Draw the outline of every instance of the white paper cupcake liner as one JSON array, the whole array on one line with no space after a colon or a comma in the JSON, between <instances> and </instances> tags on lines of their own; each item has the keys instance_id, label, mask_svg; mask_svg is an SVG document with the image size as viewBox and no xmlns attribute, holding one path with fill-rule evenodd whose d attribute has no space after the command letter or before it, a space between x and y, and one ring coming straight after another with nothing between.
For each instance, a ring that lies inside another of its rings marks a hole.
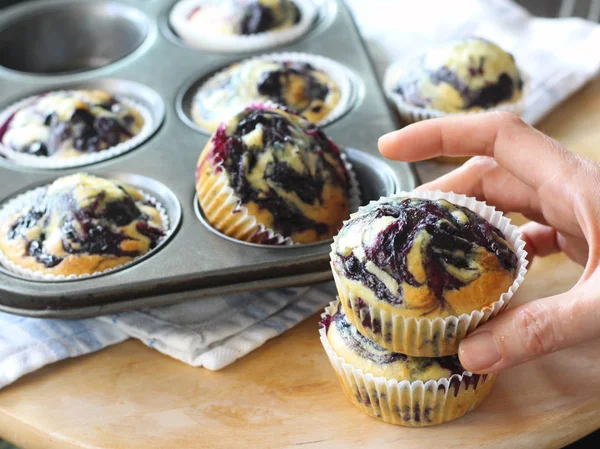
<instances>
[{"instance_id":1,"label":"white paper cupcake liner","mask_svg":"<svg viewBox=\"0 0 600 449\"><path fill-rule=\"evenodd\" d=\"M203 50L225 53L236 53L262 50L294 41L300 38L308 32L314 23L318 13L316 6L309 0L293 0L301 12L301 20L295 25L286 29L264 32L251 35L230 35L210 33L204 33L188 20L190 14L198 7L211 0L182 0L176 4L171 11L169 18L170 23L176 34L191 46Z\"/></svg>"},{"instance_id":2,"label":"white paper cupcake liner","mask_svg":"<svg viewBox=\"0 0 600 449\"><path fill-rule=\"evenodd\" d=\"M475 375L467 371L460 375L455 374L450 377L436 380L416 381L389 379L366 373L347 362L335 352L328 340L325 326L319 328L320 340L337 375L344 393L353 404L367 414L390 424L418 427L440 424L457 419L478 406L488 395L496 379L496 374ZM334 316L336 303L332 301L321 317Z\"/></svg>"},{"instance_id":3,"label":"white paper cupcake liner","mask_svg":"<svg viewBox=\"0 0 600 449\"><path fill-rule=\"evenodd\" d=\"M454 204L466 207L479 215L501 231L517 256L516 277L511 287L494 302L479 310L445 318L403 317L401 307L394 313L372 304L367 304L342 282L332 263L333 277L346 314L350 320L364 336L381 346L392 351L418 357L439 357L458 353L459 342L470 332L504 310L523 281L526 273L527 260L521 233L517 227L510 224L510 220L492 206L465 195L438 191L413 191L400 193L371 202L371 204L391 198L400 198L409 197L433 200L444 199ZM335 257L336 236L334 239L331 255L332 262Z\"/></svg>"},{"instance_id":4,"label":"white paper cupcake liner","mask_svg":"<svg viewBox=\"0 0 600 449\"><path fill-rule=\"evenodd\" d=\"M251 243L265 245L283 245L288 246L301 244L293 242L290 237L286 237L259 223L254 216L250 215L247 208L241 204L238 196L229 184L222 162L207 161L206 163L214 164L215 171L222 170L218 176L214 176L212 182L203 184L198 194L214 200L207 206L210 211L202 210L205 217L209 212L212 217L206 217L206 225L210 226L220 234ZM349 209L352 214L359 209L361 202L360 186L352 165L345 154L341 152L341 158L349 175L350 189ZM215 203L220 203L218 207L212 207Z\"/></svg>"},{"instance_id":5,"label":"white paper cupcake liner","mask_svg":"<svg viewBox=\"0 0 600 449\"><path fill-rule=\"evenodd\" d=\"M330 124L348 112L352 107L356 100L357 94L357 90L355 78L350 70L338 62L326 57L307 53L293 52L284 52L257 56L240 61L239 65L252 61L287 62L309 63L315 68L324 72L333 80L338 87L340 92L340 97L337 105L321 120L315 124L321 127ZM213 75L204 82L199 88L193 98L193 103L196 103L197 99L202 91L203 87L212 84L215 78L228 70L231 66L231 64ZM195 124L208 133L213 132L197 123ZM262 103L277 104L268 99ZM242 111L233 111L232 116L233 116ZM242 110L249 106L245 105ZM226 117L220 121L226 120ZM207 123L212 120L206 120Z\"/></svg>"},{"instance_id":6,"label":"white paper cupcake liner","mask_svg":"<svg viewBox=\"0 0 600 449\"><path fill-rule=\"evenodd\" d=\"M0 155L4 155L7 159L16 164L33 168L50 169L61 169L78 167L92 164L112 158L132 150L148 139L154 130L152 115L149 110L134 100L119 95L114 98L138 112L144 121L143 127L138 134L119 144L101 151L90 153L82 153L78 156L65 158L36 156L18 152L0 142ZM0 112L0 128L10 120L15 113L36 101L45 94L29 97L13 104ZM65 93L70 91L60 90L47 93Z\"/></svg>"},{"instance_id":7,"label":"white paper cupcake liner","mask_svg":"<svg viewBox=\"0 0 600 449\"><path fill-rule=\"evenodd\" d=\"M386 95L395 105L401 118L408 123L413 123L428 119L452 116L460 116L476 114L484 112L499 111L511 112L520 116L522 115L529 92L530 86L530 79L528 75L521 70L520 72L523 83L522 93L520 99L512 103L505 102L492 107L479 110L456 112L449 113L434 109L416 106L406 102L403 96L395 91L398 73L400 69L408 64L406 61L399 61L389 66L385 72L383 84Z\"/></svg>"},{"instance_id":8,"label":"white paper cupcake liner","mask_svg":"<svg viewBox=\"0 0 600 449\"><path fill-rule=\"evenodd\" d=\"M0 266L8 271L25 279L44 282L56 282L88 279L94 277L107 274L116 271L121 270L147 257L163 246L169 238L173 231L170 225L169 215L163 205L153 196L134 186L146 199L154 204L160 215L163 225L164 236L160 238L155 248L151 249L148 253L141 255L125 263L106 270L90 274L72 275L55 275L39 272L19 266L11 260L0 250ZM4 223L13 216L32 204L39 199L49 185L45 185L23 193L7 201L0 206L0 224Z\"/></svg>"}]
</instances>

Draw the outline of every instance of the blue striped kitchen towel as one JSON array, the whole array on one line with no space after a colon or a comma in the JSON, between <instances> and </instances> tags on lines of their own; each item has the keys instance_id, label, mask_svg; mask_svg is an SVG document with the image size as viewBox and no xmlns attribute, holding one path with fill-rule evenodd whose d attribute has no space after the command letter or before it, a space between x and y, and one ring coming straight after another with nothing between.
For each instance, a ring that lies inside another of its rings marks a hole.
<instances>
[{"instance_id":1,"label":"blue striped kitchen towel","mask_svg":"<svg viewBox=\"0 0 600 449\"><path fill-rule=\"evenodd\" d=\"M232 363L260 346L270 339L281 334L323 308L335 295L333 285L329 283L313 288L296 288L244 293L203 299L187 303L123 313L97 318L74 320L55 320L20 317L0 312L0 389L26 374L54 362L91 353L130 338L136 338L150 347L190 365L214 370L218 370Z\"/></svg>"}]
</instances>

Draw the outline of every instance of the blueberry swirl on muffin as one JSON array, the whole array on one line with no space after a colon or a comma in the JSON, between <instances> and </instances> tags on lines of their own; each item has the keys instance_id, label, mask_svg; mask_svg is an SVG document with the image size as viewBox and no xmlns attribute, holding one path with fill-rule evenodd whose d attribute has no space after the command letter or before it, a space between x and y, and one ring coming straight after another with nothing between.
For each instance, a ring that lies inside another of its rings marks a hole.
<instances>
[{"instance_id":1,"label":"blueberry swirl on muffin","mask_svg":"<svg viewBox=\"0 0 600 449\"><path fill-rule=\"evenodd\" d=\"M504 103L515 103L521 98L523 90L523 79L512 55L493 43L484 39L474 37L455 42L430 51L416 60L414 67L404 67L398 77L395 90L408 104L449 113L485 109Z\"/></svg>"},{"instance_id":2,"label":"blueberry swirl on muffin","mask_svg":"<svg viewBox=\"0 0 600 449\"><path fill-rule=\"evenodd\" d=\"M244 36L289 28L300 22L301 12L297 5L291 0L218 0L198 5L191 13L188 18L191 25L201 28L204 32L210 31L216 34L239 35Z\"/></svg>"},{"instance_id":3,"label":"blueberry swirl on muffin","mask_svg":"<svg viewBox=\"0 0 600 449\"><path fill-rule=\"evenodd\" d=\"M319 129L301 117L282 109L260 106L251 106L220 127L211 138L200 156L197 172L197 191L200 204L209 223L223 233L241 240L264 243L264 230L269 229L297 243L309 243L332 237L349 213L349 176L337 146Z\"/></svg>"},{"instance_id":4,"label":"blueberry swirl on muffin","mask_svg":"<svg viewBox=\"0 0 600 449\"><path fill-rule=\"evenodd\" d=\"M320 325L321 341L337 374L344 393L353 404L367 414L388 423L414 427L434 425L457 419L480 404L490 392L496 378L495 374L472 374L462 366L456 354L440 357L413 357L385 349L361 334L347 317L340 302L327 306Z\"/></svg>"},{"instance_id":5,"label":"blueberry swirl on muffin","mask_svg":"<svg viewBox=\"0 0 600 449\"><path fill-rule=\"evenodd\" d=\"M405 316L444 317L478 310L496 301L512 284L516 276L517 258L501 231L470 209L452 204L445 200L432 200L412 198L392 198L370 204L352 217L340 231L333 248L332 265L339 282L354 293L365 305L378 304L387 310L392 310Z\"/></svg>"},{"instance_id":6,"label":"blueberry swirl on muffin","mask_svg":"<svg viewBox=\"0 0 600 449\"><path fill-rule=\"evenodd\" d=\"M0 125L0 141L4 147L16 152L46 158L70 158L89 153L99 152L115 146L132 138L142 130L144 121L139 112L106 92L98 90L79 91L61 91L41 95L31 103L20 109L4 123Z\"/></svg>"},{"instance_id":7,"label":"blueberry swirl on muffin","mask_svg":"<svg viewBox=\"0 0 600 449\"><path fill-rule=\"evenodd\" d=\"M197 124L213 132L220 122L229 118L250 104L268 101L282 105L313 123L323 120L340 102L340 88L328 74L306 62L257 60L255 59L233 65L217 75L200 87L193 100L192 117Z\"/></svg>"},{"instance_id":8,"label":"blueberry swirl on muffin","mask_svg":"<svg viewBox=\"0 0 600 449\"><path fill-rule=\"evenodd\" d=\"M0 249L7 258L19 267L46 274L67 276L98 273L126 263L147 253L158 245L165 233L165 225L155 204L148 200L137 190L119 182L85 174L76 174L60 178L43 190L37 200L3 222L0 228Z\"/></svg>"},{"instance_id":9,"label":"blueberry swirl on muffin","mask_svg":"<svg viewBox=\"0 0 600 449\"><path fill-rule=\"evenodd\" d=\"M437 380L450 377L455 374L461 375L467 372L460 363L457 355L442 357L413 357L398 353L392 352L378 345L360 334L356 327L349 321L340 304L338 303L335 314L326 316L321 322L326 328L328 340L335 352L355 367L375 376L381 376L389 379L415 381L420 380L424 382L431 380Z\"/></svg>"}]
</instances>

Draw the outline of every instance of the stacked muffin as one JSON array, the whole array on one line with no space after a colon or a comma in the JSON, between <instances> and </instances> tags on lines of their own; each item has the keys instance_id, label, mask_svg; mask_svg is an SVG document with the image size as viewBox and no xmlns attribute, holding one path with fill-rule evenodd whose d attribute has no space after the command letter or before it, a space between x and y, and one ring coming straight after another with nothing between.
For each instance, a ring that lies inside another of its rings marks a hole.
<instances>
[{"instance_id":1,"label":"stacked muffin","mask_svg":"<svg viewBox=\"0 0 600 449\"><path fill-rule=\"evenodd\" d=\"M476 407L488 395L496 376L472 374L462 367L457 357L458 345L467 333L504 309L523 279L526 263L524 245L516 228L500 213L476 200L459 195L424 191L383 198L362 208L345 223L332 244L331 263L339 298L326 309L320 330L322 342L346 394L353 403L368 414L390 423L411 426L433 425L456 419Z\"/></svg>"}]
</instances>

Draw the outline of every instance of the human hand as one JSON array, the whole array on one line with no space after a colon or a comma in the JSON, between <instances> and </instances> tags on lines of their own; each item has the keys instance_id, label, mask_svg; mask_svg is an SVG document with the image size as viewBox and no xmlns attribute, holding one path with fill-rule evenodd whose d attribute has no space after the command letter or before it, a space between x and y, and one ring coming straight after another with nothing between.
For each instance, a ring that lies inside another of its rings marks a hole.
<instances>
[{"instance_id":1,"label":"human hand","mask_svg":"<svg viewBox=\"0 0 600 449\"><path fill-rule=\"evenodd\" d=\"M385 135L379 139L379 151L387 158L411 162L442 156L475 156L459 168L419 188L463 193L484 201L505 212L520 212L533 221L521 227L530 261L535 255L543 256L560 251L586 268L579 281L572 289L565 293L532 301L502 313L477 329L461 342L459 352L460 361L467 370L478 373L496 372L542 355L579 344L587 340L600 337L600 273L598 267L600 256L600 164L567 151L555 141L509 113L490 112L481 114L423 121Z\"/></svg>"}]
</instances>

